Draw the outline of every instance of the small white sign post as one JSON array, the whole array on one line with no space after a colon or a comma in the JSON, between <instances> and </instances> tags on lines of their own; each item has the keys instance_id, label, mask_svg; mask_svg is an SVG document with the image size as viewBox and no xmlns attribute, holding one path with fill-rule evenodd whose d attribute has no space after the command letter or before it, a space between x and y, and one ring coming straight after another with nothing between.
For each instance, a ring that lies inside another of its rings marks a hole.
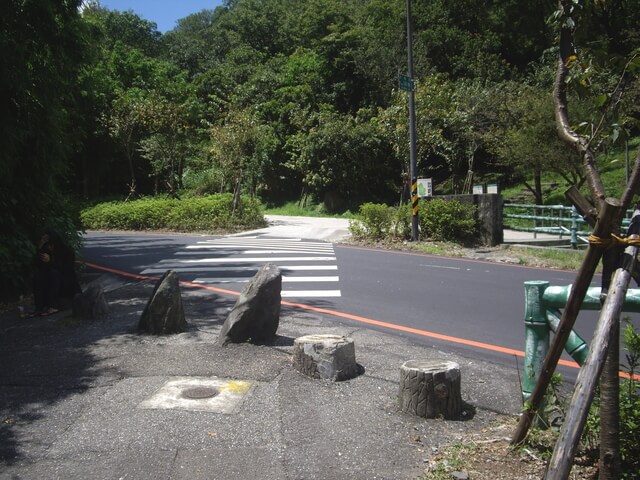
<instances>
[{"instance_id":1,"label":"small white sign post","mask_svg":"<svg viewBox=\"0 0 640 480\"><path fill-rule=\"evenodd\" d=\"M425 197L430 197L433 195L432 190L432 178L417 178L417 184L418 196L422 198Z\"/></svg>"}]
</instances>

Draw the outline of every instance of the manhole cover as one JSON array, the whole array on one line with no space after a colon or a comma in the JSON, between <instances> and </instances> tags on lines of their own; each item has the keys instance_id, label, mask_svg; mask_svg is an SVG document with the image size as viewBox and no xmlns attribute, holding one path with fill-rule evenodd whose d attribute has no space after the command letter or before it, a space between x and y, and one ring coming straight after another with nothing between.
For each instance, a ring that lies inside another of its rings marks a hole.
<instances>
[{"instance_id":1,"label":"manhole cover","mask_svg":"<svg viewBox=\"0 0 640 480\"><path fill-rule=\"evenodd\" d=\"M232 414L237 412L244 400L253 389L254 384L247 381L205 377L175 377L175 379L167 381L154 395L140 403L138 407L145 409L180 409L190 411L199 411Z\"/></svg>"},{"instance_id":2,"label":"manhole cover","mask_svg":"<svg viewBox=\"0 0 640 480\"><path fill-rule=\"evenodd\" d=\"M202 399L211 398L217 395L219 392L216 388L210 387L202 387L194 387L185 389L181 393L181 397L189 399Z\"/></svg>"}]
</instances>

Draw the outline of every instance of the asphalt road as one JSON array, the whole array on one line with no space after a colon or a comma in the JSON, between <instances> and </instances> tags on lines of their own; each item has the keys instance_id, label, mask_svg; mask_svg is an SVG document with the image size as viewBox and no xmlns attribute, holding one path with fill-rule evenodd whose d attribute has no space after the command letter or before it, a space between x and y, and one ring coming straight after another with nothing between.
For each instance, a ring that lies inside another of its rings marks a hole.
<instances>
[{"instance_id":1,"label":"asphalt road","mask_svg":"<svg viewBox=\"0 0 640 480\"><path fill-rule=\"evenodd\" d=\"M89 233L86 237L83 259L88 262L133 274L158 276L168 268L177 270L182 281L208 284L214 288L239 292L251 276L257 265L269 261L292 268L303 268L314 262L322 264L322 268L337 268L332 272L284 272L290 281L299 280L303 283L288 284L316 294L297 297L294 291L286 300L336 316L343 322L361 325L364 321L372 328L411 337L414 342L514 365L514 355L499 349L524 350L524 281L545 279L552 285L566 285L574 282L575 272L560 271L385 250L360 248L338 243L324 246L318 242L286 239L257 235L237 236L230 239L203 235ZM597 312L582 312L576 325L576 331L589 342L597 320ZM324 282L330 278L333 283L327 287ZM323 288L333 294L322 295ZM294 273L305 277L292 278ZM212 280L212 271L218 278ZM318 254L317 248L325 249ZM285 261L294 257L298 260Z\"/></svg>"},{"instance_id":2,"label":"asphalt road","mask_svg":"<svg viewBox=\"0 0 640 480\"><path fill-rule=\"evenodd\" d=\"M547 280L552 285L565 285L573 283L575 272L530 268L504 264L382 250L357 248L343 245L336 247L340 269L343 296L338 307L356 314L459 339L507 349L524 350L524 281ZM597 320L596 312L582 312L575 329L588 340ZM506 362L514 362L510 355L481 348L483 355L489 355ZM416 335L416 340L437 345L453 343L428 336ZM479 352L479 347L453 341L454 348Z\"/></svg>"}]
</instances>

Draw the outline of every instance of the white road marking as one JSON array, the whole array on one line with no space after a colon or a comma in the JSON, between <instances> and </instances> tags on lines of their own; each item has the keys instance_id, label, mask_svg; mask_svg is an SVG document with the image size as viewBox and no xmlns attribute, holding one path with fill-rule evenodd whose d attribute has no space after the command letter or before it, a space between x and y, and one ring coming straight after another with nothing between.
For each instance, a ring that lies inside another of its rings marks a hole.
<instances>
[{"instance_id":1,"label":"white road marking","mask_svg":"<svg viewBox=\"0 0 640 480\"><path fill-rule=\"evenodd\" d=\"M338 271L333 244L325 242L304 242L299 239L285 239L253 237L227 237L215 239L205 239L194 244L185 246L184 250L175 253L174 257L161 260L153 266L142 271L141 274L159 274L171 269L179 273L202 275L191 282L198 284L247 284L263 264L276 263L283 274L282 278L283 284L339 282L339 275L321 275L322 271ZM304 298L341 297L341 290L282 290L281 294L282 298ZM298 276L296 272L310 272L305 275ZM313 272L319 272L319 276L308 275ZM288 265L291 263L304 263L301 265Z\"/></svg>"},{"instance_id":2,"label":"white road marking","mask_svg":"<svg viewBox=\"0 0 640 480\"><path fill-rule=\"evenodd\" d=\"M201 263L242 263L263 262L268 263L298 261L335 261L337 257L332 257L326 256L328 257L243 257L227 258L229 257L221 258L207 258L191 260L177 260L178 263L186 264Z\"/></svg>"},{"instance_id":3,"label":"white road marking","mask_svg":"<svg viewBox=\"0 0 640 480\"><path fill-rule=\"evenodd\" d=\"M458 270L462 270L462 268L458 267L443 266L437 265L425 264L421 264L418 266L424 267L439 268L443 269Z\"/></svg>"},{"instance_id":4,"label":"white road marking","mask_svg":"<svg viewBox=\"0 0 640 480\"><path fill-rule=\"evenodd\" d=\"M282 279L283 282L339 282L339 276L283 276Z\"/></svg>"},{"instance_id":5,"label":"white road marking","mask_svg":"<svg viewBox=\"0 0 640 480\"><path fill-rule=\"evenodd\" d=\"M191 267L181 267L178 265L172 268L172 264L165 264L165 268L149 268L144 270L139 274L163 273L170 268L177 273L184 272L200 272L204 271L209 272L249 271L254 273L258 271L259 267L257 266L244 267L240 266L232 267L213 267L209 266ZM338 270L337 265L292 265L288 266L279 266L280 270L284 272L291 271L321 271Z\"/></svg>"},{"instance_id":6,"label":"white road marking","mask_svg":"<svg viewBox=\"0 0 640 480\"><path fill-rule=\"evenodd\" d=\"M341 293L340 290L312 290L290 291L284 290L280 293L282 298L303 297L341 297Z\"/></svg>"},{"instance_id":7,"label":"white road marking","mask_svg":"<svg viewBox=\"0 0 640 480\"><path fill-rule=\"evenodd\" d=\"M295 249L297 250L289 249L275 249L267 250L258 249L254 250L245 250L235 253L239 255L274 254L301 254L305 253L310 254L320 254L333 255L335 251L331 250L309 250ZM176 252L176 255L200 255L204 252L190 251L184 252Z\"/></svg>"},{"instance_id":8,"label":"white road marking","mask_svg":"<svg viewBox=\"0 0 640 480\"><path fill-rule=\"evenodd\" d=\"M203 277L194 279L192 283L205 283L209 284L222 283L246 283L250 281L252 277ZM296 277L282 276L282 283L287 282L291 283L300 282L339 282L339 276Z\"/></svg>"}]
</instances>

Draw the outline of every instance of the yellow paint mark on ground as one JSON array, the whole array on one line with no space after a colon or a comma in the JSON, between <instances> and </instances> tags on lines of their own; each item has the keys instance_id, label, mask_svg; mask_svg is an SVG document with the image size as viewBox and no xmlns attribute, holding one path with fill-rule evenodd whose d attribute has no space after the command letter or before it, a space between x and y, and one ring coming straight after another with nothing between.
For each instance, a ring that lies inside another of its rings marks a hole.
<instances>
[{"instance_id":1,"label":"yellow paint mark on ground","mask_svg":"<svg viewBox=\"0 0 640 480\"><path fill-rule=\"evenodd\" d=\"M247 382L241 381L231 381L226 384L220 389L221 393L227 391L239 394L243 394L248 391L251 386L251 384Z\"/></svg>"}]
</instances>

